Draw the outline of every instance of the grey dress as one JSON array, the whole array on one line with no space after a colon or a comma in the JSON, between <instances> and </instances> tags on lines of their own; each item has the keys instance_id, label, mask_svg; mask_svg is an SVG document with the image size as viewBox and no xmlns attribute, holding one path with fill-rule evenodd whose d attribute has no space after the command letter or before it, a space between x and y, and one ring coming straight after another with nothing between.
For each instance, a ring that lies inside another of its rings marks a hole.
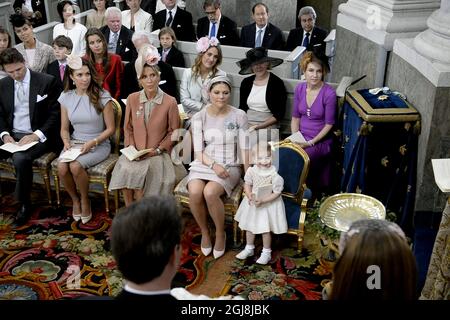
<instances>
[{"instance_id":1,"label":"grey dress","mask_svg":"<svg viewBox=\"0 0 450 320\"><path fill-rule=\"evenodd\" d=\"M98 114L94 107L91 104L87 95L78 96L74 90L61 93L58 99L62 107L67 110L69 120L72 125L74 130L71 136L71 143L80 144L98 137L105 129L103 113ZM80 163L83 168L88 168L101 162L109 156L111 148L109 139L107 139L87 153L79 156L76 160ZM102 90L100 93L100 101L103 108L112 98L108 92Z\"/></svg>"}]
</instances>

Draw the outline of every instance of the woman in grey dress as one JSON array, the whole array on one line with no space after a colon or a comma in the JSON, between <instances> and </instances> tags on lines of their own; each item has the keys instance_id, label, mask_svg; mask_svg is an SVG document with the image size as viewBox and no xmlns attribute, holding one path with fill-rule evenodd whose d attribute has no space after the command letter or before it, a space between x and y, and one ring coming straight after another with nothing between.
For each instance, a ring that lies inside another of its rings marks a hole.
<instances>
[{"instance_id":1,"label":"woman in grey dress","mask_svg":"<svg viewBox=\"0 0 450 320\"><path fill-rule=\"evenodd\" d=\"M78 147L82 152L76 159L70 162L58 162L58 174L73 202L72 216L76 221L81 220L85 225L93 217L88 196L89 183L86 169L99 163L108 157L110 153L109 137L113 134L115 129L114 114L110 94L102 89L98 82L95 69L89 61L77 56L69 56L64 79L64 91L58 99L61 105L61 137L64 143L63 152ZM71 135L69 131L70 123L74 129ZM77 192L77 186L80 193L80 198Z\"/></svg>"},{"instance_id":2,"label":"woman in grey dress","mask_svg":"<svg viewBox=\"0 0 450 320\"><path fill-rule=\"evenodd\" d=\"M220 197L225 193L229 196L235 186L239 183L242 173L242 163L247 170L248 166L248 155L246 142L247 138L245 133L248 128L247 116L244 111L238 109L228 104L231 94L231 85L227 77L221 76L211 79L208 91L210 95L211 103L192 117L192 128L195 159L190 165L190 172L188 178L189 202L191 211L202 232L201 251L206 256L213 252L213 256L217 259L225 253L225 231L224 227L225 217L224 203ZM209 213L215 223L215 245L213 250L207 221Z\"/></svg>"}]
</instances>

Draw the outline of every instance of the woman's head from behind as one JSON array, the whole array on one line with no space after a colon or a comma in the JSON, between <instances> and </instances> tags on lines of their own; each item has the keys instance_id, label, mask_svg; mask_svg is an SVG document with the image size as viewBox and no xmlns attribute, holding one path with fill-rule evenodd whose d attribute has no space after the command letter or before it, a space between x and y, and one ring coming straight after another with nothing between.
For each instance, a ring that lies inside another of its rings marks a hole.
<instances>
[{"instance_id":1,"label":"woman's head from behind","mask_svg":"<svg viewBox=\"0 0 450 320\"><path fill-rule=\"evenodd\" d=\"M325 77L329 71L329 67L327 57L320 54L316 54L308 50L303 56L301 60L300 65L302 71L305 76L306 81L310 84L315 85L323 81Z\"/></svg>"},{"instance_id":2,"label":"woman's head from behind","mask_svg":"<svg viewBox=\"0 0 450 320\"><path fill-rule=\"evenodd\" d=\"M11 38L8 32L1 26L0 27L0 54L4 49L12 47L11 46Z\"/></svg>"},{"instance_id":3,"label":"woman's head from behind","mask_svg":"<svg viewBox=\"0 0 450 320\"><path fill-rule=\"evenodd\" d=\"M341 255L334 268L332 290L330 300L416 300L416 289L417 269L415 259L402 230L394 223L384 220L360 220L353 223L349 230L341 235L340 247Z\"/></svg>"},{"instance_id":4,"label":"woman's head from behind","mask_svg":"<svg viewBox=\"0 0 450 320\"><path fill-rule=\"evenodd\" d=\"M201 37L197 42L196 47L198 54L192 67L193 71L196 76L203 70L210 72L214 75L217 73L218 67L222 62L223 57L221 49L218 40L214 37L210 39L207 37Z\"/></svg>"}]
</instances>

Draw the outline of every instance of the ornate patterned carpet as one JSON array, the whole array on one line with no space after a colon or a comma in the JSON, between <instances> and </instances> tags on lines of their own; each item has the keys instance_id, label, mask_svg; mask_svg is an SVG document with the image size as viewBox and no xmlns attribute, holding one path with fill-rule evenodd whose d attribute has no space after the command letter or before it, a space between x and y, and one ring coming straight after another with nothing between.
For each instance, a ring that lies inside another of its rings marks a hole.
<instances>
[{"instance_id":1,"label":"ornate patterned carpet","mask_svg":"<svg viewBox=\"0 0 450 320\"><path fill-rule=\"evenodd\" d=\"M52 300L57 299L69 299L86 296L115 295L122 289L122 279L109 250L110 229L112 218L104 212L102 199L96 199L92 202L94 218L86 225L73 221L70 210L65 207L58 210L52 209L46 202L46 197L38 192L34 195L33 202L36 208L30 221L25 226L15 227L12 216L17 208L12 195L7 193L2 182L3 192L0 203L0 299ZM272 261L268 266L261 266L254 263L256 256L245 261L240 261L234 258L238 250L230 250L219 260L199 255L200 232L195 222L188 213L182 216L185 222L185 229L182 240L183 251L180 269L174 280L173 286L182 286L194 293L215 297L226 294L241 295L248 299L319 299L322 288L329 278L334 257L334 251L312 234L307 234L303 251L299 255L288 242L296 239L282 237L274 239ZM231 240L226 245L231 248Z\"/></svg>"}]
</instances>

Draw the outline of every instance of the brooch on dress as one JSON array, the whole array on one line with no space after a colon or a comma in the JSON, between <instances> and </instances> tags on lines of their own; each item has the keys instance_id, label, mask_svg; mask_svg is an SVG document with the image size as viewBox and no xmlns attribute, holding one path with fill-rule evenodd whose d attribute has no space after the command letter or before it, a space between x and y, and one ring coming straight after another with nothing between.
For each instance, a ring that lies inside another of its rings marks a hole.
<instances>
[{"instance_id":1,"label":"brooch on dress","mask_svg":"<svg viewBox=\"0 0 450 320\"><path fill-rule=\"evenodd\" d=\"M238 130L240 128L238 123L236 122L229 122L225 124L225 128L228 130Z\"/></svg>"},{"instance_id":2,"label":"brooch on dress","mask_svg":"<svg viewBox=\"0 0 450 320\"><path fill-rule=\"evenodd\" d=\"M136 116L139 117L140 117L140 116L143 112L143 107L144 106L140 105L138 110L136 112Z\"/></svg>"}]
</instances>

